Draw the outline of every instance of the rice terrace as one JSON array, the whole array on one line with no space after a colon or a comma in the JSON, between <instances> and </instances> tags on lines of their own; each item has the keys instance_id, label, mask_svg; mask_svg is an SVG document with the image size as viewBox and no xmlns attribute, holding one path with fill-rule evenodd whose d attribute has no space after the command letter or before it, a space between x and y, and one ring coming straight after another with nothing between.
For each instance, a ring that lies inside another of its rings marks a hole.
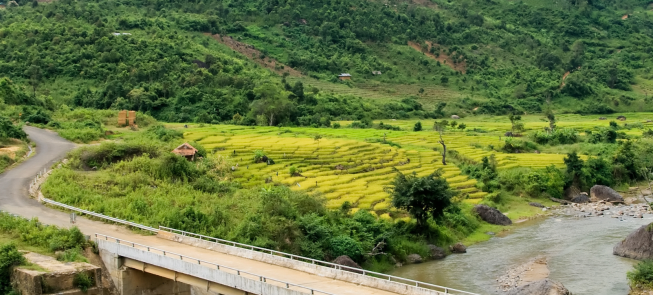
<instances>
[{"instance_id":1,"label":"rice terrace","mask_svg":"<svg viewBox=\"0 0 653 295\"><path fill-rule=\"evenodd\" d=\"M442 165L442 150L437 132L432 130L417 132L409 131L418 120L386 120L385 124L400 127L401 131L366 129L339 129L235 126L231 125L194 125L184 130L186 139L195 140L215 154L229 159L234 165L234 178L245 187L253 187L265 184L278 184L290 186L294 190L322 193L327 200L327 208L336 209L348 202L355 208L373 211L382 218L391 219L395 216L402 216L391 205L391 199L387 189L394 179L395 169L405 174L415 173L419 176L426 176L441 168L447 181L458 193L457 197L465 203L476 204L488 194L476 187L476 180L466 175L455 165L456 159L447 165ZM448 153L455 153L455 158L478 163L485 157L494 157L499 170L519 167L532 168L545 168L551 165L563 169L565 154L554 151L535 151L508 153L500 150L507 138L504 134L512 129L507 117L479 117L449 121L467 125L465 129L455 128L446 129L442 136L447 145ZM613 114L610 120L599 120L600 116L559 115L558 127L572 129L583 134L596 128L607 127L622 114ZM626 129L628 135L641 136L643 131L653 126L648 118L653 118L653 113L629 113L623 114L634 128ZM549 125L540 115L524 116L524 137ZM256 152L266 156L266 161L256 161L255 156ZM432 125L434 120L421 120L426 127ZM337 122L344 127L353 122ZM170 124L178 129L179 124Z\"/></svg>"}]
</instances>

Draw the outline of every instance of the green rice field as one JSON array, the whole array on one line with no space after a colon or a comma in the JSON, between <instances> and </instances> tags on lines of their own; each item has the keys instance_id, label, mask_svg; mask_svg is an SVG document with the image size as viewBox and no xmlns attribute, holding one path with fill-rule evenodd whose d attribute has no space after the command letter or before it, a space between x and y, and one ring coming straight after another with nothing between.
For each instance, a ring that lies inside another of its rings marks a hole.
<instances>
[{"instance_id":1,"label":"green rice field","mask_svg":"<svg viewBox=\"0 0 653 295\"><path fill-rule=\"evenodd\" d=\"M391 202L388 188L395 176L394 168L404 173L414 173L423 177L441 168L451 186L459 191L459 196L465 203L476 204L488 193L476 189L476 180L468 178L450 159L448 165L443 165L438 133L430 129L434 120L421 120L425 130L418 132L410 131L417 120L385 121L384 123L401 127L402 131L369 129L297 128L261 127L226 125L197 125L184 130L186 140L200 142L214 156L222 156L230 159L236 169L232 175L246 188L269 183L288 185L293 189L322 193L327 200L327 206L335 210L348 200L355 208L368 210L378 213L381 218L390 218ZM510 129L510 122L504 117L477 117L459 119L468 126L467 130L447 130L443 137L448 149L457 151L463 157L478 161L484 157L494 155L500 169L520 167L541 168L551 165L563 168L565 154L543 153L528 153L510 154L497 151L505 139L504 133ZM609 120L598 120L599 116L559 115L558 127L575 128L581 132L596 126L607 126L617 115L606 116ZM640 128L624 129L628 134L641 135L642 131L653 126L646 118L653 117L652 113L623 114L629 119L618 124L633 123L642 123ZM524 116L526 133L549 125L541 116ZM254 152L260 150L276 162L272 165L254 162ZM296 166L298 173L290 175L290 166ZM381 143L385 135L385 140L400 146ZM323 136L319 141L314 139L317 134ZM181 128L176 124L170 124L175 128ZM340 122L343 127L349 122Z\"/></svg>"}]
</instances>

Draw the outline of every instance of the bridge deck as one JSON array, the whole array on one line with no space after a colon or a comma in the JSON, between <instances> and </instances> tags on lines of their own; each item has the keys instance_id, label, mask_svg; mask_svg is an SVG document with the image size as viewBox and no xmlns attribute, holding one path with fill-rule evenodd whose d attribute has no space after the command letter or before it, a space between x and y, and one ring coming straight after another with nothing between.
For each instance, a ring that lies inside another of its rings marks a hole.
<instances>
[{"instance_id":1,"label":"bridge deck","mask_svg":"<svg viewBox=\"0 0 653 295\"><path fill-rule=\"evenodd\" d=\"M395 293L358 285L354 283L327 278L279 266L204 249L181 244L151 236L140 235L118 225L113 225L78 217L76 225L86 234L91 236L97 233L146 245L215 263L260 275L335 294L352 295L358 295L375 294L382 295ZM25 208L6 208L9 206L2 206L4 210L27 217L38 217L40 221L44 223L67 227L71 226L68 213L41 206L30 207L29 210L20 210Z\"/></svg>"}]
</instances>

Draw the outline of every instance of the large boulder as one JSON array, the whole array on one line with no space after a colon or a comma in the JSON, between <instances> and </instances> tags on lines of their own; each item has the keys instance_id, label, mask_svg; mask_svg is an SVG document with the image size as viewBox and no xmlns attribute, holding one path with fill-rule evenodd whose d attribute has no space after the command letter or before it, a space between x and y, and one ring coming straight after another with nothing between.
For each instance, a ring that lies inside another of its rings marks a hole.
<instances>
[{"instance_id":1,"label":"large boulder","mask_svg":"<svg viewBox=\"0 0 653 295\"><path fill-rule=\"evenodd\" d=\"M641 260L653 258L653 223L641 227L628 235L625 239L615 245L613 249L613 254L624 257Z\"/></svg>"},{"instance_id":2,"label":"large boulder","mask_svg":"<svg viewBox=\"0 0 653 295\"><path fill-rule=\"evenodd\" d=\"M346 255L341 255L331 262L333 263L349 267L352 268L361 269L363 268L359 265L348 256ZM356 272L356 271L349 269L345 269L347 270Z\"/></svg>"},{"instance_id":3,"label":"large boulder","mask_svg":"<svg viewBox=\"0 0 653 295\"><path fill-rule=\"evenodd\" d=\"M617 192L611 188L607 186L601 185L594 185L590 190L590 196L592 201L599 201L601 200L616 203L623 203L624 201L623 197Z\"/></svg>"},{"instance_id":4,"label":"large boulder","mask_svg":"<svg viewBox=\"0 0 653 295\"><path fill-rule=\"evenodd\" d=\"M407 256L406 261L408 263L420 263L424 260L423 259L419 254L411 254Z\"/></svg>"},{"instance_id":5,"label":"large boulder","mask_svg":"<svg viewBox=\"0 0 653 295\"><path fill-rule=\"evenodd\" d=\"M434 259L442 259L446 257L446 253L444 249L431 244L428 245L430 253L430 257Z\"/></svg>"},{"instance_id":6,"label":"large boulder","mask_svg":"<svg viewBox=\"0 0 653 295\"><path fill-rule=\"evenodd\" d=\"M510 290L506 295L571 295L572 293L568 290L560 283L553 281L549 279L544 279L542 280L533 282L523 286Z\"/></svg>"},{"instance_id":7,"label":"large boulder","mask_svg":"<svg viewBox=\"0 0 653 295\"><path fill-rule=\"evenodd\" d=\"M586 194L581 194L571 199L571 202L576 203L589 203L590 201L590 199L588 195Z\"/></svg>"},{"instance_id":8,"label":"large boulder","mask_svg":"<svg viewBox=\"0 0 653 295\"><path fill-rule=\"evenodd\" d=\"M454 253L466 253L466 246L461 243L456 243L455 245L451 246L450 247L451 252Z\"/></svg>"},{"instance_id":9,"label":"large boulder","mask_svg":"<svg viewBox=\"0 0 653 295\"><path fill-rule=\"evenodd\" d=\"M511 225L512 221L506 216L496 209L483 204L474 206L474 211L485 221L492 224L501 225Z\"/></svg>"}]
</instances>

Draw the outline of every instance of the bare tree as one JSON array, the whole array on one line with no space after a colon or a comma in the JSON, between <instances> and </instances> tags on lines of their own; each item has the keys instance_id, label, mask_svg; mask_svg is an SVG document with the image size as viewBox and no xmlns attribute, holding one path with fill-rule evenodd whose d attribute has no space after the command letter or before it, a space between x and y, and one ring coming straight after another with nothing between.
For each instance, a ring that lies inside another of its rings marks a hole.
<instances>
[{"instance_id":1,"label":"bare tree","mask_svg":"<svg viewBox=\"0 0 653 295\"><path fill-rule=\"evenodd\" d=\"M435 122L434 127L434 128L439 134L439 138L440 138L438 142L442 145L443 149L442 154L442 164L447 166L446 161L446 154L447 150L446 145L442 137L443 133L447 126L447 122L448 121L444 120L441 122Z\"/></svg>"}]
</instances>

